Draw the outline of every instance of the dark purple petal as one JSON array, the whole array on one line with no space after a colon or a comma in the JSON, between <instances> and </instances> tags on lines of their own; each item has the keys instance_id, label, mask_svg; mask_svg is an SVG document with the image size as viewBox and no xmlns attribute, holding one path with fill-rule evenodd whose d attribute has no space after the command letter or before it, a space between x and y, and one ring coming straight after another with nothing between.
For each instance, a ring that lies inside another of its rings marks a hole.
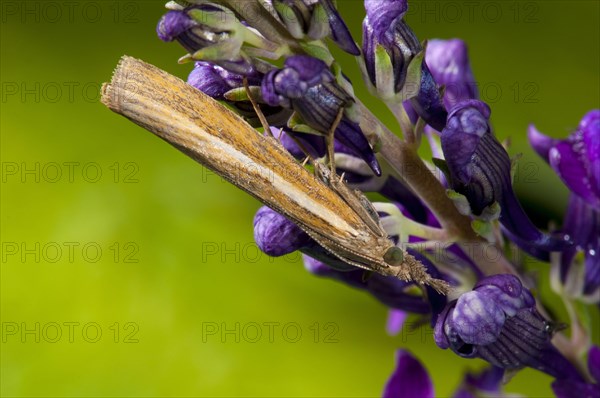
<instances>
[{"instance_id":1,"label":"dark purple petal","mask_svg":"<svg viewBox=\"0 0 600 398\"><path fill-rule=\"evenodd\" d=\"M583 136L583 142L585 149L585 154L592 183L596 188L596 193L600 192L600 110L594 110L585 115L580 124L579 128Z\"/></svg>"},{"instance_id":2,"label":"dark purple petal","mask_svg":"<svg viewBox=\"0 0 600 398\"><path fill-rule=\"evenodd\" d=\"M298 84L302 83L308 86L314 86L323 83L331 82L334 78L325 62L319 59L313 57L302 55L296 55L286 59L285 64L285 70L288 69L294 71L297 75L293 78L295 79L294 83Z\"/></svg>"},{"instance_id":3,"label":"dark purple petal","mask_svg":"<svg viewBox=\"0 0 600 398\"><path fill-rule=\"evenodd\" d=\"M584 294L590 294L600 287L600 211L593 208L577 195L571 194L563 227L563 231L575 244L562 253L560 275L561 281L565 282L573 261L575 255L577 251L583 251L585 258L585 269Z\"/></svg>"},{"instance_id":4,"label":"dark purple petal","mask_svg":"<svg viewBox=\"0 0 600 398\"><path fill-rule=\"evenodd\" d=\"M263 205L257 212L254 219L254 237L258 247L266 254L276 257L288 254L298 250L310 242L311 238L295 224L282 215Z\"/></svg>"},{"instance_id":5,"label":"dark purple petal","mask_svg":"<svg viewBox=\"0 0 600 398\"><path fill-rule=\"evenodd\" d=\"M535 308L527 308L520 311L513 317L508 317L498 339L492 344L478 347L478 355L493 365L507 369L516 369L527 366L537 369L559 379L568 379L583 380L573 365L555 349L550 342L551 336L551 329L548 322L539 314Z\"/></svg>"},{"instance_id":6,"label":"dark purple petal","mask_svg":"<svg viewBox=\"0 0 600 398\"><path fill-rule=\"evenodd\" d=\"M590 373L596 382L600 384L600 347L596 346L592 346L589 351L588 358L588 368Z\"/></svg>"},{"instance_id":7,"label":"dark purple petal","mask_svg":"<svg viewBox=\"0 0 600 398\"><path fill-rule=\"evenodd\" d=\"M511 176L511 161L506 151L491 132L489 124L490 110L486 104L477 100L467 100L461 102L450 111L446 127L442 132L441 143L450 174L450 182L453 189L466 197L474 215L479 216L489 206L498 203L501 208L500 221L503 227L510 232L512 238L518 245L534 255L540 251L558 251L569 245L562 237L551 237L538 230L528 217L517 199L512 187Z\"/></svg>"},{"instance_id":8,"label":"dark purple petal","mask_svg":"<svg viewBox=\"0 0 600 398\"><path fill-rule=\"evenodd\" d=\"M304 56L292 56L285 61L285 68L269 72L263 80L261 89L263 98L268 104L274 106L278 105L293 109L300 117L303 123L323 134L327 134L332 127L340 111L350 105L355 100L336 81L325 63L315 58ZM376 175L381 175L381 170L372 148L358 124L344 116L337 128L334 135L337 140L352 151L354 155L364 160L371 168Z\"/></svg>"},{"instance_id":9,"label":"dark purple petal","mask_svg":"<svg viewBox=\"0 0 600 398\"><path fill-rule=\"evenodd\" d=\"M325 155L326 151L324 137L311 134L300 133L291 131L287 128L282 129L271 127L271 130L274 136L279 139L283 146L297 159L304 160L307 156L304 151L305 149L312 158L319 158Z\"/></svg>"},{"instance_id":10,"label":"dark purple petal","mask_svg":"<svg viewBox=\"0 0 600 398\"><path fill-rule=\"evenodd\" d=\"M206 62L197 62L194 69L193 69L188 78L188 84L198 89L213 98L221 100L223 99L223 95L232 88L222 76L216 70L218 67L213 64Z\"/></svg>"},{"instance_id":11,"label":"dark purple petal","mask_svg":"<svg viewBox=\"0 0 600 398\"><path fill-rule=\"evenodd\" d=\"M445 127L448 114L447 113L438 87L425 62L422 65L420 88L417 96L411 99L412 106L416 113L429 125L438 131L442 131Z\"/></svg>"},{"instance_id":12,"label":"dark purple petal","mask_svg":"<svg viewBox=\"0 0 600 398\"><path fill-rule=\"evenodd\" d=\"M309 258L314 254L309 252L309 256L304 256L305 262L305 267L312 273L318 276L330 278L346 284L357 289L365 291L390 308L409 312L413 313L424 314L431 312L431 305L422 297L411 294L405 291L411 284L390 276L385 276L375 273L371 274L365 279L365 270L350 266L349 265L344 269L335 264L324 263L321 259Z\"/></svg>"},{"instance_id":13,"label":"dark purple petal","mask_svg":"<svg viewBox=\"0 0 600 398\"><path fill-rule=\"evenodd\" d=\"M465 378L465 383L470 386L474 387L481 391L489 393L498 393L502 384L504 369L492 366L485 370L477 374L468 373Z\"/></svg>"},{"instance_id":14,"label":"dark purple petal","mask_svg":"<svg viewBox=\"0 0 600 398\"><path fill-rule=\"evenodd\" d=\"M552 383L552 388L557 398L596 398L600 397L600 385L594 384L589 384L571 380L557 380Z\"/></svg>"},{"instance_id":15,"label":"dark purple petal","mask_svg":"<svg viewBox=\"0 0 600 398\"><path fill-rule=\"evenodd\" d=\"M356 156L364 160L370 167L377 176L381 176L381 169L377 159L368 141L364 135L358 124L351 121L346 118L343 118L335 132L335 138L353 151Z\"/></svg>"},{"instance_id":16,"label":"dark purple petal","mask_svg":"<svg viewBox=\"0 0 600 398\"><path fill-rule=\"evenodd\" d=\"M500 220L504 231L510 233L509 235L512 241L529 254L543 261L547 261L549 257L548 252L557 251L561 251L571 246L570 240L566 237L559 234L549 235L542 232L534 225L525 212L511 187L502 197L500 203L501 209Z\"/></svg>"},{"instance_id":17,"label":"dark purple petal","mask_svg":"<svg viewBox=\"0 0 600 398\"><path fill-rule=\"evenodd\" d=\"M169 42L174 40L183 33L188 30L197 25L187 14L185 11L169 11L161 18L157 26L157 33L159 38L165 42Z\"/></svg>"},{"instance_id":18,"label":"dark purple petal","mask_svg":"<svg viewBox=\"0 0 600 398\"><path fill-rule=\"evenodd\" d=\"M541 157L547 162L549 162L549 151L560 141L545 135L537 130L533 124L531 124L528 129L528 139L530 144L540 157Z\"/></svg>"},{"instance_id":19,"label":"dark purple petal","mask_svg":"<svg viewBox=\"0 0 600 398\"><path fill-rule=\"evenodd\" d=\"M467 358L479 357L502 369L518 369L526 366L534 368L561 379L582 380L574 366L554 348L551 342L554 327L537 312L533 298L516 277L508 275L495 275L481 280L471 292L464 293L459 299L448 304L437 320L434 330L434 337L437 345L444 349L449 348L459 356Z\"/></svg>"},{"instance_id":20,"label":"dark purple petal","mask_svg":"<svg viewBox=\"0 0 600 398\"><path fill-rule=\"evenodd\" d=\"M383 38L386 34L394 25L398 19L402 19L408 8L408 4L407 0L388 0L384 1L380 0L365 0L364 4L367 16L377 37Z\"/></svg>"},{"instance_id":21,"label":"dark purple petal","mask_svg":"<svg viewBox=\"0 0 600 398\"><path fill-rule=\"evenodd\" d=\"M429 40L427 44L425 60L427 65L437 84L445 86L444 102L447 109L450 109L460 101L470 99L478 99L478 93L477 86L470 65L467 47L465 42L459 39L452 39L450 40Z\"/></svg>"},{"instance_id":22,"label":"dark purple petal","mask_svg":"<svg viewBox=\"0 0 600 398\"><path fill-rule=\"evenodd\" d=\"M434 398L434 393L433 384L426 370L420 362L407 351L402 350L398 350L396 354L396 367L392 375L386 385L383 394L384 398L412 397L427 398Z\"/></svg>"},{"instance_id":23,"label":"dark purple petal","mask_svg":"<svg viewBox=\"0 0 600 398\"><path fill-rule=\"evenodd\" d=\"M468 373L466 374L462 384L452 398L475 398L479 396L502 396L501 391L501 387L504 374L504 369L492 366L478 373Z\"/></svg>"},{"instance_id":24,"label":"dark purple petal","mask_svg":"<svg viewBox=\"0 0 600 398\"><path fill-rule=\"evenodd\" d=\"M261 84L261 92L263 99L268 105L273 106L284 106L289 107L289 100L286 99L278 93L275 87L275 76L280 72L277 70L272 70L267 73L263 80Z\"/></svg>"},{"instance_id":25,"label":"dark purple petal","mask_svg":"<svg viewBox=\"0 0 600 398\"><path fill-rule=\"evenodd\" d=\"M584 154L576 151L575 145L569 142L561 141L552 148L549 153L549 160L550 164L568 188L574 193L578 195L595 208L600 209L600 193L589 171Z\"/></svg>"},{"instance_id":26,"label":"dark purple petal","mask_svg":"<svg viewBox=\"0 0 600 398\"><path fill-rule=\"evenodd\" d=\"M476 289L488 286L493 286L498 288L505 294L510 297L514 298L518 298L522 296L523 287L521 283L517 277L513 275L507 274L500 274L496 275L489 276L476 283L473 289Z\"/></svg>"},{"instance_id":27,"label":"dark purple petal","mask_svg":"<svg viewBox=\"0 0 600 398\"><path fill-rule=\"evenodd\" d=\"M499 307L492 297L477 291L472 291L461 295L457 302L452 315L452 320L454 325L454 329L465 343L470 344L484 345L492 343L496 340L501 331L505 321L505 314L501 307Z\"/></svg>"},{"instance_id":28,"label":"dark purple petal","mask_svg":"<svg viewBox=\"0 0 600 398\"><path fill-rule=\"evenodd\" d=\"M360 50L356 44L348 28L335 7L331 0L320 0L320 2L323 6L327 14L328 19L331 32L331 38L341 49L352 55L356 56L360 55Z\"/></svg>"},{"instance_id":29,"label":"dark purple petal","mask_svg":"<svg viewBox=\"0 0 600 398\"><path fill-rule=\"evenodd\" d=\"M452 300L454 301L448 303L442 312L438 315L436 323L434 327L434 340L437 346L443 349L446 349L450 347L452 343L446 334L445 327L447 323L451 321L451 316L455 305L457 300Z\"/></svg>"}]
</instances>

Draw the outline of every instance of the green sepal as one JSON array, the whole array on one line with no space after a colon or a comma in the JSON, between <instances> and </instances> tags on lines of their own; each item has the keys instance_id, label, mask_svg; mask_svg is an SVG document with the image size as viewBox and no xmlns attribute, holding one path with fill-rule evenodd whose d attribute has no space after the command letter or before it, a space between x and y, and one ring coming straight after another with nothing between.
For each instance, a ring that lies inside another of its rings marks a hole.
<instances>
[{"instance_id":1,"label":"green sepal","mask_svg":"<svg viewBox=\"0 0 600 398\"><path fill-rule=\"evenodd\" d=\"M494 242L494 228L492 223L480 219L476 219L471 222L471 226L474 232L478 235L484 238L489 242Z\"/></svg>"},{"instance_id":2,"label":"green sepal","mask_svg":"<svg viewBox=\"0 0 600 398\"><path fill-rule=\"evenodd\" d=\"M407 69L407 75L402 90L397 95L399 101L404 101L415 97L419 94L422 74L422 63L424 62L425 50L423 50L416 55L411 61Z\"/></svg>"},{"instance_id":3,"label":"green sepal","mask_svg":"<svg viewBox=\"0 0 600 398\"><path fill-rule=\"evenodd\" d=\"M392 100L395 95L394 89L395 85L394 70L390 56L385 48L379 44L378 44L375 50L375 67L376 87L377 95L384 101Z\"/></svg>"},{"instance_id":4,"label":"green sepal","mask_svg":"<svg viewBox=\"0 0 600 398\"><path fill-rule=\"evenodd\" d=\"M587 333L591 337L592 327L592 322L589 310L588 304L578 300L574 300L573 305L575 313L581 325Z\"/></svg>"},{"instance_id":5,"label":"green sepal","mask_svg":"<svg viewBox=\"0 0 600 398\"><path fill-rule=\"evenodd\" d=\"M240 87L238 88L232 89L228 91L224 94L224 98L228 101L234 102L238 102L249 101L248 93L244 87ZM258 102L262 102L262 96L260 87L256 86L250 86L249 90L253 98L257 100Z\"/></svg>"},{"instance_id":6,"label":"green sepal","mask_svg":"<svg viewBox=\"0 0 600 398\"><path fill-rule=\"evenodd\" d=\"M222 31L226 30L229 31L239 30L243 26L237 19L231 11L228 12L227 9L223 8L219 11L206 11L195 8L193 8L187 11L187 15L195 21L204 26Z\"/></svg>"},{"instance_id":7,"label":"green sepal","mask_svg":"<svg viewBox=\"0 0 600 398\"><path fill-rule=\"evenodd\" d=\"M314 40L319 40L326 37L330 35L330 28L327 11L320 2L314 6L307 35Z\"/></svg>"},{"instance_id":8,"label":"green sepal","mask_svg":"<svg viewBox=\"0 0 600 398\"><path fill-rule=\"evenodd\" d=\"M470 204L465 196L453 190L449 189L446 192L448 198L452 200L458 210L462 215L469 216L472 214Z\"/></svg>"},{"instance_id":9,"label":"green sepal","mask_svg":"<svg viewBox=\"0 0 600 398\"><path fill-rule=\"evenodd\" d=\"M334 61L334 59L329 50L322 41L316 40L318 41L302 42L304 41L299 42L300 46L306 53L306 54L324 61L327 65L331 65Z\"/></svg>"},{"instance_id":10,"label":"green sepal","mask_svg":"<svg viewBox=\"0 0 600 398\"><path fill-rule=\"evenodd\" d=\"M286 27L288 31L294 38L298 39L302 39L304 36L304 32L302 28L302 22L298 20L295 13L292 8L283 2L279 1L273 1L272 4ZM280 17L283 15L285 17Z\"/></svg>"},{"instance_id":11,"label":"green sepal","mask_svg":"<svg viewBox=\"0 0 600 398\"><path fill-rule=\"evenodd\" d=\"M496 220L500 217L501 208L498 202L494 202L493 204L484 208L481 214L482 215L477 216L477 218L487 222L491 222Z\"/></svg>"}]
</instances>

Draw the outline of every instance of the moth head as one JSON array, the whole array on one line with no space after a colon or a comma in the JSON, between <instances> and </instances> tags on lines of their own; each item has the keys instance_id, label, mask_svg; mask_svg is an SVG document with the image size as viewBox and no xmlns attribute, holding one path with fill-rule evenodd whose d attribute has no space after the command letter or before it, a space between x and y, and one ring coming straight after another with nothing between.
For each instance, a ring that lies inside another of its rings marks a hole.
<instances>
[{"instance_id":1,"label":"moth head","mask_svg":"<svg viewBox=\"0 0 600 398\"><path fill-rule=\"evenodd\" d=\"M396 246L393 246L388 249L384 255L383 259L388 265L393 266L401 266L404 260L404 255L402 249Z\"/></svg>"}]
</instances>

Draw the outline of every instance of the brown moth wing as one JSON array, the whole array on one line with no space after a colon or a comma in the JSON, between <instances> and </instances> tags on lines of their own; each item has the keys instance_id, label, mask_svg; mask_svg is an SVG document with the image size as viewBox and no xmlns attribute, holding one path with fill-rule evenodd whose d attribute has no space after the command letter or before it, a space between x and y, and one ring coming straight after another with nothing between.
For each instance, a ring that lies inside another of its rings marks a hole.
<instances>
[{"instance_id":1,"label":"brown moth wing","mask_svg":"<svg viewBox=\"0 0 600 398\"><path fill-rule=\"evenodd\" d=\"M355 242L349 246L356 248L358 243L364 245L359 252L377 247L378 236L364 226L364 221L336 192L304 168L274 139L261 135L241 118L216 101L177 78L151 65L130 57L123 57L115 71L111 83L103 86L102 101L112 110L122 115L155 134L275 210L285 215L307 231L319 231L319 235L336 242ZM364 256L368 263L377 254Z\"/></svg>"}]
</instances>

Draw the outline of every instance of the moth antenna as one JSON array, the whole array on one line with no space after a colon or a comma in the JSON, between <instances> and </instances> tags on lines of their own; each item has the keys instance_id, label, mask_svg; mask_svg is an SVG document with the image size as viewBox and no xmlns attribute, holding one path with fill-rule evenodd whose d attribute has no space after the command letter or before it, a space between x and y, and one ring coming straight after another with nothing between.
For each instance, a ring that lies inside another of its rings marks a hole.
<instances>
[{"instance_id":1,"label":"moth antenna","mask_svg":"<svg viewBox=\"0 0 600 398\"><path fill-rule=\"evenodd\" d=\"M334 136L335 132L341 121L344 113L344 108L341 108L338 113L326 137L326 143L328 155L328 160L332 176L335 176L336 174L334 147Z\"/></svg>"},{"instance_id":2,"label":"moth antenna","mask_svg":"<svg viewBox=\"0 0 600 398\"><path fill-rule=\"evenodd\" d=\"M248 97L264 129L266 134L271 135L269 136L274 137L272 133L269 125L265 117L256 101L250 91L247 78L245 77L243 80L243 84L246 91Z\"/></svg>"}]
</instances>

